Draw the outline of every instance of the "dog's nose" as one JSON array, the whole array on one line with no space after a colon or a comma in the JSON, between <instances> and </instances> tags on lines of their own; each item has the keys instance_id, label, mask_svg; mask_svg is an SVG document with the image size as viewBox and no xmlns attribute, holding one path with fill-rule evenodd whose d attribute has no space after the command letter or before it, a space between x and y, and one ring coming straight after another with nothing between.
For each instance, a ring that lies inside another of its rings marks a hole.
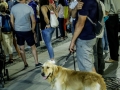
<instances>
[{"instance_id":1,"label":"dog's nose","mask_svg":"<svg viewBox=\"0 0 120 90\"><path fill-rule=\"evenodd\" d=\"M40 74L43 76L45 76L45 74L43 73Z\"/></svg>"}]
</instances>

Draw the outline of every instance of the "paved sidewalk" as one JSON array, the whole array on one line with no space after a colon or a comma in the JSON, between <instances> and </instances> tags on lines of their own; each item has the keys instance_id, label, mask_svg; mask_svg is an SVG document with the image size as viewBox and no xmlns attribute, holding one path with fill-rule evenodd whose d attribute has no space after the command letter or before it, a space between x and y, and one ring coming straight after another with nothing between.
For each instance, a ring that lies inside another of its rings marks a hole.
<instances>
[{"instance_id":1,"label":"paved sidewalk","mask_svg":"<svg viewBox=\"0 0 120 90\"><path fill-rule=\"evenodd\" d=\"M13 65L8 67L9 71L10 79L11 79L10 81L6 81L5 88L3 89L0 88L0 90L53 90L50 88L50 84L47 81L43 79L40 73L40 68L35 68L34 62L34 58L32 57L27 59L29 66L26 70L22 71L23 67L23 62L19 62ZM55 56L56 62L57 60L57 65L61 65L62 63L65 59L69 52L68 49L70 42L71 41L67 42L54 48ZM115 63L111 64L107 63L106 65L104 77L113 77L120 78L120 61L119 63ZM49 59L48 54L48 52L46 51L44 52L39 54L39 61L43 63L45 62ZM67 68L73 69L73 57L71 56L65 66ZM76 67L78 71L77 63L76 66ZM120 90L119 88L118 90Z\"/></svg>"}]
</instances>

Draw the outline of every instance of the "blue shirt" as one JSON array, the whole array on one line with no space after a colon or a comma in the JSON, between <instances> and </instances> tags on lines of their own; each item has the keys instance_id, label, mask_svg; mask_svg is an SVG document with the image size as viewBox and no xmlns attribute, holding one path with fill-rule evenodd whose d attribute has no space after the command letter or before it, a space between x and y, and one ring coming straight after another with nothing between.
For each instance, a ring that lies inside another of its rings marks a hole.
<instances>
[{"instance_id":1,"label":"blue shirt","mask_svg":"<svg viewBox=\"0 0 120 90\"><path fill-rule=\"evenodd\" d=\"M84 4L81 10L78 10L77 14L76 15L76 22L78 19L78 14L84 16L89 16L87 17L91 18L92 21L95 22L97 18L97 4L96 0L82 0L82 1ZM85 40L90 40L96 37L94 32L93 25L87 18L83 29L79 36L80 39Z\"/></svg>"},{"instance_id":2,"label":"blue shirt","mask_svg":"<svg viewBox=\"0 0 120 90\"><path fill-rule=\"evenodd\" d=\"M36 21L37 21L37 11L36 7L37 9L37 4L33 1L32 1L27 4L33 8L33 9Z\"/></svg>"}]
</instances>

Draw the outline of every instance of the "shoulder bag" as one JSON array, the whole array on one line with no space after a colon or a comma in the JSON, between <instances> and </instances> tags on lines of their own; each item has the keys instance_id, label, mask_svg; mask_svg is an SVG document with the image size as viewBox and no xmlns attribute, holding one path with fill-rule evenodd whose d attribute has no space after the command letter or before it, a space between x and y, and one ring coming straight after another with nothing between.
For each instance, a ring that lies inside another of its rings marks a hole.
<instances>
[{"instance_id":1,"label":"shoulder bag","mask_svg":"<svg viewBox=\"0 0 120 90\"><path fill-rule=\"evenodd\" d=\"M55 28L58 27L59 23L57 18L53 10L50 10L48 6L47 8L49 9L50 13L50 23L51 27Z\"/></svg>"}]
</instances>

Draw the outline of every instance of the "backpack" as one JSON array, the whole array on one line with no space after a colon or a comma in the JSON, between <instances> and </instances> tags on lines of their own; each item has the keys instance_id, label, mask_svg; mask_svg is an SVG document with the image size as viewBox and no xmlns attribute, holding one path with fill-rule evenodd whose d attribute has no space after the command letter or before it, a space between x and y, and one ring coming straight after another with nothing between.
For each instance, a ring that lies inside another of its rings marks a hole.
<instances>
[{"instance_id":1,"label":"backpack","mask_svg":"<svg viewBox=\"0 0 120 90\"><path fill-rule=\"evenodd\" d=\"M2 16L4 15L0 15L1 19L0 23L1 21L1 28L2 26L1 30L2 32L7 33L11 32L10 17L8 15Z\"/></svg>"},{"instance_id":2,"label":"backpack","mask_svg":"<svg viewBox=\"0 0 120 90\"><path fill-rule=\"evenodd\" d=\"M93 24L94 28L94 33L95 31L96 36L100 35L103 29L104 23L103 13L102 6L100 3L100 1L96 0L97 4L97 18L96 22L94 22L88 17L87 17L89 21Z\"/></svg>"}]
</instances>

